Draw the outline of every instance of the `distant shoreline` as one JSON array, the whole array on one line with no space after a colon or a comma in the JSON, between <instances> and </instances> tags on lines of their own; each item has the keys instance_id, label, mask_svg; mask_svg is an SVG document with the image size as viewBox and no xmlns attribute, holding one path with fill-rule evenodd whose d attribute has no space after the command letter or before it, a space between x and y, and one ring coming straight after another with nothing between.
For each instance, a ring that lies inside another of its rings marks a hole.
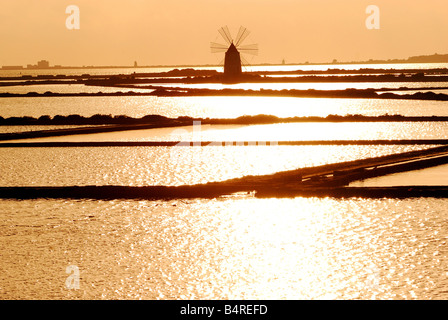
<instances>
[{"instance_id":1,"label":"distant shoreline","mask_svg":"<svg viewBox=\"0 0 448 320\"><path fill-rule=\"evenodd\" d=\"M385 91L394 91L386 88L382 89L356 89L334 90L316 90L312 89L306 90L287 89L281 90L262 89L258 90L232 89L222 89L218 90L208 89L204 89L157 87L142 87L139 89L155 89L150 92L136 92L132 91L124 92L116 92L106 93L102 92L90 93L60 93L48 92L42 93L30 92L22 94L20 93L0 93L0 98L20 98L51 97L81 97L144 96L171 97L225 96L279 97L302 98L329 98L352 99L388 99L411 100L421 100L448 101L448 95L441 93L435 93L431 91L423 92L418 92L411 94L396 94L391 92L387 92L380 94L376 92Z\"/></svg>"},{"instance_id":2,"label":"distant shoreline","mask_svg":"<svg viewBox=\"0 0 448 320\"><path fill-rule=\"evenodd\" d=\"M188 69L173 69L169 71L161 72L117 74L103 74L93 75L89 74L75 75L58 74L54 75L30 75L0 76L0 86L18 86L40 84L81 84L101 86L114 86L139 84L172 83L194 84L201 83L220 83L224 84L241 83L264 83L269 82L282 83L305 82L448 82L448 68L416 69L386 69L362 68L355 70L346 70L338 68L323 70L288 70L243 72L241 76L234 78L226 77L223 73L216 70L186 68Z\"/></svg>"},{"instance_id":3,"label":"distant shoreline","mask_svg":"<svg viewBox=\"0 0 448 320\"><path fill-rule=\"evenodd\" d=\"M444 122L448 121L448 116L406 116L397 114L393 115L386 114L375 116L369 116L358 114L351 114L341 115L331 114L325 117L313 116L278 117L274 115L263 114L242 116L235 118L207 118L183 116L175 118L171 118L154 114L136 118L124 115L115 115L97 114L87 117L75 114L69 115L56 115L52 117L47 115L43 115L38 118L28 116L4 118L0 116L0 126L31 125L37 125L41 126L50 125L111 125L115 126L124 125L133 125L137 127L141 125L157 124L161 126L175 124L178 126L185 126L192 125L194 121L199 121L203 124L214 125L238 125L290 123L307 122Z\"/></svg>"},{"instance_id":4,"label":"distant shoreline","mask_svg":"<svg viewBox=\"0 0 448 320\"><path fill-rule=\"evenodd\" d=\"M310 62L288 63L262 63L251 65L251 67L264 66L279 66L283 65L287 66L298 65L296 66L311 65L340 65L363 64L410 64L433 63L448 63L448 54L434 54L432 55L427 55L413 56L406 59L400 59L378 60L371 59L366 61L326 62ZM124 69L161 68L197 67L221 67L220 65L212 64L182 64L178 65L157 65L135 66L55 66L44 68L35 67L31 68L27 68L22 66L1 66L0 71L19 70L29 71L34 70L49 70L72 69Z\"/></svg>"},{"instance_id":5,"label":"distant shoreline","mask_svg":"<svg viewBox=\"0 0 448 320\"><path fill-rule=\"evenodd\" d=\"M117 116L96 114L90 117L85 117L78 115L73 115L63 116L59 115L52 117L46 116L42 116L38 118L28 117L12 117L6 118L0 117L0 126L31 126L36 125L40 126L55 125L65 126L74 125L84 126L77 128L65 128L49 130L42 130L6 133L0 133L0 141L5 141L36 138L98 133L112 132L175 127L192 126L195 122L199 122L203 125L264 125L286 123L332 123L355 122L448 122L448 116L413 116L391 115L374 116L354 115L329 115L325 117L314 116L281 118L271 115L242 116L237 118L198 118L186 117L170 118L158 115L149 115L139 118L135 118L123 115Z\"/></svg>"}]
</instances>

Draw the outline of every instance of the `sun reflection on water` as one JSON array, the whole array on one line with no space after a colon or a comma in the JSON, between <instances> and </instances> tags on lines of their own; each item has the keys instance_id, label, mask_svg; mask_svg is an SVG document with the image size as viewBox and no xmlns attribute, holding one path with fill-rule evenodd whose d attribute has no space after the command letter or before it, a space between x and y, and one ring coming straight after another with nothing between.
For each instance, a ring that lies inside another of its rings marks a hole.
<instances>
[{"instance_id":1,"label":"sun reflection on water","mask_svg":"<svg viewBox=\"0 0 448 320\"><path fill-rule=\"evenodd\" d=\"M364 199L299 198L291 199L257 199L249 195L238 195L209 200L199 199L165 201L78 201L60 200L0 201L0 209L6 213L1 226L2 269L3 270L1 298L32 298L39 292L39 298L102 299L381 299L446 298L446 233L444 229L448 218L445 199L372 200ZM66 265L77 265L81 271L80 289L75 291L64 289ZM35 207L39 207L39 215L34 215Z\"/></svg>"}]
</instances>

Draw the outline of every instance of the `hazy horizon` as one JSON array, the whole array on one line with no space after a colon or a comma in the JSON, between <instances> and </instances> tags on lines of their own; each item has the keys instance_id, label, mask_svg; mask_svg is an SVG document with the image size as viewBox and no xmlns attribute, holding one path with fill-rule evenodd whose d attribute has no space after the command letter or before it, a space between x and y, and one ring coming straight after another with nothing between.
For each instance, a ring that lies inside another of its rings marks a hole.
<instances>
[{"instance_id":1,"label":"hazy horizon","mask_svg":"<svg viewBox=\"0 0 448 320\"><path fill-rule=\"evenodd\" d=\"M35 64L38 60L47 59L52 65L79 66L131 66L136 60L140 66L161 65L218 65L223 55L210 53L210 41L221 41L217 30L226 24L234 36L242 24L252 32L245 43L257 43L260 49L259 56L247 60L252 64L280 64L284 58L287 63L322 63L336 60L344 62L373 60L404 59L412 56L448 53L448 44L445 33L448 28L448 21L445 17L448 7L445 0L428 0L423 5L401 0L394 1L378 0L374 2L361 0L343 0L336 3L329 1L297 1L289 0L267 1L242 0L238 1L195 0L191 1L169 0L162 2L135 0L124 1L110 0L89 1L85 0L72 1L50 0L39 2L28 0L17 0L4 3L0 15L0 37L2 44L0 55L0 65L18 65ZM80 8L80 30L69 30L66 26L66 7L74 4ZM369 30L364 23L369 16L366 12L367 6L374 4L380 9L380 30Z\"/></svg>"},{"instance_id":2,"label":"hazy horizon","mask_svg":"<svg viewBox=\"0 0 448 320\"><path fill-rule=\"evenodd\" d=\"M190 64L186 63L182 64L151 64L145 65L139 64L135 66L132 61L128 64L100 65L88 64L79 65L69 64L65 65L55 64L51 61L47 60L50 64L49 69L56 68L88 68L142 68L167 67L222 67L224 63L216 63ZM270 65L274 66L279 65L321 65L344 64L371 63L375 64L378 60L380 64L388 60L392 61L387 63L395 64L394 60L399 60L399 63L407 63L404 61L412 56L407 57L397 57L386 59L374 59L373 63L367 60L351 61L337 61L336 63L331 61L317 61L313 62L293 61L288 61L284 63L280 62L255 62L249 65L252 66L259 66ZM31 65L33 69L43 69L37 67L35 64L41 60L45 60L45 57L37 61L29 61L12 65L0 65L0 69L2 66L11 67L22 67L27 70L27 65ZM427 54L418 56L433 56L434 54ZM442 56L448 55L448 53L445 54L435 53ZM439 62L431 62L429 63L440 64ZM416 62L408 62L412 64Z\"/></svg>"}]
</instances>

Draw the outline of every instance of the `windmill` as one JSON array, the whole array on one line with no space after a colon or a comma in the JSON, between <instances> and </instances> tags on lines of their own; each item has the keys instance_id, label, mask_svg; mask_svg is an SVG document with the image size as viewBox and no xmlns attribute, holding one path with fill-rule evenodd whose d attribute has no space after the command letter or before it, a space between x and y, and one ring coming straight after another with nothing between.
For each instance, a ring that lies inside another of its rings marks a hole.
<instances>
[{"instance_id":1,"label":"windmill","mask_svg":"<svg viewBox=\"0 0 448 320\"><path fill-rule=\"evenodd\" d=\"M241 26L235 39L233 39L227 26L220 28L218 31L225 42L225 44L215 42L211 42L211 53L220 53L225 52L224 67L224 77L236 78L242 75L242 65L248 65L247 60L241 55L243 54L258 55L258 44L242 45L245 39L249 36L250 32L245 27Z\"/></svg>"}]
</instances>

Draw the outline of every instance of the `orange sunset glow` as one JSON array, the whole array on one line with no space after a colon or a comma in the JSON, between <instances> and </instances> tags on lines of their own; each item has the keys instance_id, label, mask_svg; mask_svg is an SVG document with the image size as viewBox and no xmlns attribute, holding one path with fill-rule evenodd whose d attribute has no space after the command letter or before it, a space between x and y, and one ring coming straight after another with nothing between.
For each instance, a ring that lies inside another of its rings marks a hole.
<instances>
[{"instance_id":1,"label":"orange sunset glow","mask_svg":"<svg viewBox=\"0 0 448 320\"><path fill-rule=\"evenodd\" d=\"M0 300L144 300L145 316L162 315L161 319L220 318L287 319L305 314L301 303L308 300L447 300L448 150L448 2L444 0L411 1L399 0L168 0L162 1L146 0L18 0L1 2L0 16ZM137 309L109 304L100 311L125 312L127 317ZM36 305L24 309L12 304L14 314L30 309L36 318ZM68 313L85 312L86 308L69 308ZM46 305L45 315L55 312Z\"/></svg>"},{"instance_id":2,"label":"orange sunset glow","mask_svg":"<svg viewBox=\"0 0 448 320\"><path fill-rule=\"evenodd\" d=\"M132 65L135 60L141 65L190 65L219 63L219 59L209 54L208 43L215 40L218 28L227 24L233 33L242 24L252 31L251 39L260 44L262 54L252 63L279 63L284 59L288 62L300 63L304 62L359 61L375 59L405 58L409 56L448 52L448 44L444 40L448 24L445 14L448 10L448 2L441 0L429 0L422 4L418 2L378 0L374 2L355 0L329 1L294 1L290 0L268 1L229 1L201 0L185 1L181 0L153 1L132 0L126 1L109 0L91 1L86 0L68 1L52 0L40 1L19 0L3 2L0 17L0 37L7 50L0 50L0 65L15 65L29 63L45 58L55 64L75 66L90 65ZM369 30L365 27L366 9L372 3L381 9L381 29ZM80 11L80 30L70 31L65 27L66 9L70 5L77 5Z\"/></svg>"}]
</instances>

